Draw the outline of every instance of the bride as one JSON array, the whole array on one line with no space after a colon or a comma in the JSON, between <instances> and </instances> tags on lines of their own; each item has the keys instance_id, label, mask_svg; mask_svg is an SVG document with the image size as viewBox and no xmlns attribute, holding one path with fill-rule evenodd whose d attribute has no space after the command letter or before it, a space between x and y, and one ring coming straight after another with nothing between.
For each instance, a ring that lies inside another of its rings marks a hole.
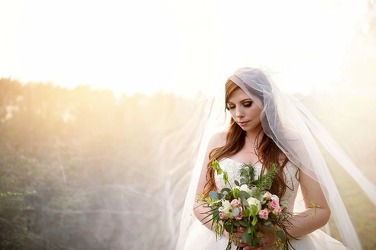
<instances>
[{"instance_id":1,"label":"bride","mask_svg":"<svg viewBox=\"0 0 376 250\"><path fill-rule=\"evenodd\" d=\"M250 68L239 68L227 81L225 87L225 105L231 116L230 124L228 129L214 134L208 143L201 170L194 172L182 217L177 249L203 249L207 250L216 249L226 249L228 238L226 232L222 238L217 238L210 223L203 223L208 208L204 207L196 198L199 194L206 196L213 190L220 190L226 186L224 182L214 174L211 164L212 160L218 160L221 168L228 173L230 183L240 179L239 167L245 163L253 165L258 175L268 171L273 163L278 164L278 172L271 188L271 192L281 197L281 204L287 208L292 215L290 219L291 225L287 225L287 233L292 237L290 241L291 245L294 249L361 249L361 245L315 139L327 142L323 145L333 156L345 159L338 151L334 143L330 143L330 139L315 120L298 102L282 94L270 80L262 70ZM326 225L332 213L344 243L333 238L320 229ZM264 234L260 233L262 240L262 245L259 249L275 249L276 238L269 231ZM368 192L375 193L375 187L354 168L350 161L344 163L353 168L354 174L359 176L365 183L363 187ZM236 247L233 243L232 248L255 249L242 242L241 235L243 229L239 228L236 235Z\"/></svg>"}]
</instances>

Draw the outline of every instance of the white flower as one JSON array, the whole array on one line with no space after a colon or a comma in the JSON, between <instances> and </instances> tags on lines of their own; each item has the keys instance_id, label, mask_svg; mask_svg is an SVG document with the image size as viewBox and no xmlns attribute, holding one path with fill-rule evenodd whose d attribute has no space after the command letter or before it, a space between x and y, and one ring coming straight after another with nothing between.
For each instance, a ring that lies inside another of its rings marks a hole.
<instances>
[{"instance_id":1,"label":"white flower","mask_svg":"<svg viewBox=\"0 0 376 250\"><path fill-rule=\"evenodd\" d=\"M271 200L275 200L278 204L279 202L279 197L276 195L272 195L271 198Z\"/></svg>"},{"instance_id":2,"label":"white flower","mask_svg":"<svg viewBox=\"0 0 376 250\"><path fill-rule=\"evenodd\" d=\"M232 211L233 208L228 200L223 200L222 203L222 207L219 208L219 212L223 212L227 218L233 218Z\"/></svg>"},{"instance_id":3,"label":"white flower","mask_svg":"<svg viewBox=\"0 0 376 250\"><path fill-rule=\"evenodd\" d=\"M251 206L253 205L257 207L257 214L261 209L261 204L259 200L255 198L251 197L247 199L248 204Z\"/></svg>"},{"instance_id":4,"label":"white flower","mask_svg":"<svg viewBox=\"0 0 376 250\"><path fill-rule=\"evenodd\" d=\"M240 192L241 191L244 191L250 194L251 196L252 194L252 190L250 190L246 184L243 184L243 185L239 187Z\"/></svg>"}]
</instances>

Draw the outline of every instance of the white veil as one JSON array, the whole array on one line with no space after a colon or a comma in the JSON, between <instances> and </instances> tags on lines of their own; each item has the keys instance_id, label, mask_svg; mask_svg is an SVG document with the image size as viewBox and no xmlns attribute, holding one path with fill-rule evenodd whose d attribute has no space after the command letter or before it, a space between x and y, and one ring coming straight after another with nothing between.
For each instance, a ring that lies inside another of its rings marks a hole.
<instances>
[{"instance_id":1,"label":"white veil","mask_svg":"<svg viewBox=\"0 0 376 250\"><path fill-rule=\"evenodd\" d=\"M240 68L229 78L246 92L262 110L261 121L264 131L283 151L292 163L299 167L302 171L320 183L343 242L348 247L352 249L358 249L362 248L356 233L330 172L317 142L349 173L369 197L373 204L376 205L376 186L365 177L351 161L314 117L292 96L282 93L261 70L250 68ZM209 135L217 125L216 120L223 124L224 118L218 119L218 114L214 100L211 111L212 119L208 119L207 130L204 134L194 170L183 210L177 249L182 249L190 227L195 218L192 210L196 189Z\"/></svg>"}]
</instances>

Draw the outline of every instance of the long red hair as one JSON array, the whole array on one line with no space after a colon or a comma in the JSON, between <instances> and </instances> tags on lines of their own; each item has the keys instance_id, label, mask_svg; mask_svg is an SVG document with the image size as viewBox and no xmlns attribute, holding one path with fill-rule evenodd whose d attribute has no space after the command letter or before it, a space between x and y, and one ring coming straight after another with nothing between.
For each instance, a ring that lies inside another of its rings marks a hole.
<instances>
[{"instance_id":1,"label":"long red hair","mask_svg":"<svg viewBox=\"0 0 376 250\"><path fill-rule=\"evenodd\" d=\"M226 138L226 142L224 146L213 149L209 154L209 158L210 160L207 166L206 181L207 179L203 192L206 197L210 191L217 189L214 178L214 171L211 165L213 160L219 160L234 155L242 149L245 143L246 133L231 117L231 119ZM285 184L283 169L288 161L287 157L284 154L271 138L264 134L258 148L258 157L262 165L261 175L265 170L269 170L273 164L277 164L278 171L271 188L270 192L277 195L280 197L285 193L287 185ZM227 80L225 87L225 105L234 91L240 87L230 80Z\"/></svg>"}]
</instances>

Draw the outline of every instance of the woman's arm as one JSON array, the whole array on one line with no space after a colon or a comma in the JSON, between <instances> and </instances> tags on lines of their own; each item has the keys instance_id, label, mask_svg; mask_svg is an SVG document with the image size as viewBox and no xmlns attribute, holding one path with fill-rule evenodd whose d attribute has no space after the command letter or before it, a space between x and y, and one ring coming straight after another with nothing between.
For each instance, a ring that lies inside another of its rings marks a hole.
<instances>
[{"instance_id":1,"label":"woman's arm","mask_svg":"<svg viewBox=\"0 0 376 250\"><path fill-rule=\"evenodd\" d=\"M330 215L330 210L325 198L324 194L321 188L319 183L311 178L307 175L300 171L300 183L302 192L304 199L305 210L298 213L294 213L290 219L292 225L287 228L288 233L293 237L298 238L305 235L310 233L324 226L328 222Z\"/></svg>"},{"instance_id":2,"label":"woman's arm","mask_svg":"<svg viewBox=\"0 0 376 250\"><path fill-rule=\"evenodd\" d=\"M225 132L221 132L214 135L213 136L210 140L208 144L207 151L205 155L205 160L204 160L199 180L198 185L196 190L196 194L199 195L203 193L205 185L207 181L206 176L207 171L207 167L209 163L209 152L215 148L223 146L225 142L225 138L226 136ZM210 209L202 206L202 204L197 199L194 203L194 208L193 206L194 213L198 220L199 220L203 223L209 221L211 217L205 218L207 216L206 212ZM211 221L207 223L204 224L207 228L211 229L212 225ZM199 197L198 195L196 198Z\"/></svg>"}]
</instances>

